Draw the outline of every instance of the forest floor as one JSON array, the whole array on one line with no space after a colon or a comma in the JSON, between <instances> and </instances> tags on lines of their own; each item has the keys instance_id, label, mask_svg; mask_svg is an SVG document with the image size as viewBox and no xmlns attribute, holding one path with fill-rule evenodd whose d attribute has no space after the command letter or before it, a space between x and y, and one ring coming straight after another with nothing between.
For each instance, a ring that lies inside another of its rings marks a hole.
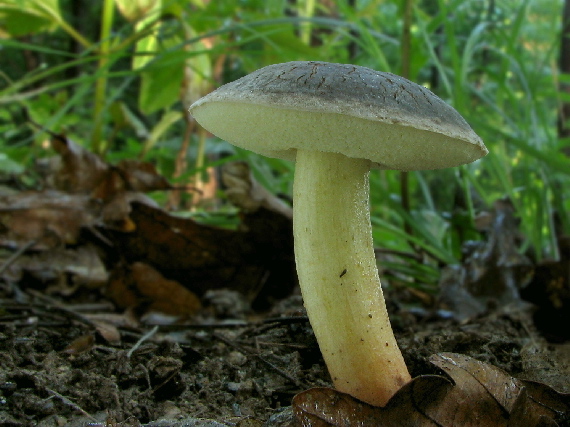
<instances>
[{"instance_id":1,"label":"forest floor","mask_svg":"<svg viewBox=\"0 0 570 427\"><path fill-rule=\"evenodd\" d=\"M237 229L207 227L187 218L172 215L142 193L173 190L149 163L125 162L113 167L59 135L54 136L55 149L63 156L39 190L32 190L10 177L0 191L0 426L107 426L292 426L311 399L326 411L326 403L315 398L292 399L304 390L332 385L299 296L294 266L291 208L254 182L247 163L228 163L222 174L229 200L241 209ZM570 239L560 239L560 261L535 265L519 250L515 214L509 201L498 201L480 226L482 239L472 243L461 264L443 267L440 283L427 292L412 288L409 278L387 281L385 292L394 331L414 381L405 386L412 394L397 393L401 400L413 401L428 385L425 403L440 404L436 397L454 397L436 408L436 415L453 419L444 425L465 425L452 420L470 413L477 403L496 405L499 415L527 417L545 409L561 426L570 424L570 279ZM478 364L474 372L463 359L454 365L473 373L459 381L446 370L451 381L441 381L445 369L434 366L432 355L440 353L467 356L505 371L509 377ZM535 326L536 312L539 316L557 342L548 342ZM358 421L334 424L401 426L398 413L384 424ZM495 380L493 386L474 392L468 387L485 383L484 376ZM460 386L469 385L458 397L450 387ZM518 293L524 291L535 306L522 301Z\"/></svg>"},{"instance_id":2,"label":"forest floor","mask_svg":"<svg viewBox=\"0 0 570 427\"><path fill-rule=\"evenodd\" d=\"M0 424L7 426L240 426L294 426L291 399L295 394L311 387L331 384L298 294L279 302L270 312L253 316L239 309L242 305L239 296L232 292L220 292L217 299L224 312L224 320L211 318L189 325L154 327L134 324L120 327L121 343L110 344L81 313L87 304L71 306L44 297L36 291L34 300L22 304L17 293L4 290L1 295L0 364ZM504 307L461 324L425 310L394 309L398 304L391 304L392 318L398 340L412 376L434 373L435 369L428 361L429 355L442 352L460 353L491 364L516 377L542 382L564 393L570 392L570 343L549 344L533 327L531 306ZM98 301L90 307L102 311L105 304ZM388 292L394 302L399 295Z\"/></svg>"}]
</instances>

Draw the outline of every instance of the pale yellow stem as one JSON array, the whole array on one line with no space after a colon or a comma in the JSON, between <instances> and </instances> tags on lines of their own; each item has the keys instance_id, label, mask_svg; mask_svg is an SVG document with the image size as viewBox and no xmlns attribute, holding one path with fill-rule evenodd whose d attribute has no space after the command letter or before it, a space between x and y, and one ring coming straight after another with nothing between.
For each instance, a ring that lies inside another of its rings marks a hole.
<instances>
[{"instance_id":1,"label":"pale yellow stem","mask_svg":"<svg viewBox=\"0 0 570 427\"><path fill-rule=\"evenodd\" d=\"M294 187L294 233L296 264L305 307L333 382L337 389L375 406L382 406L411 379L391 328L380 283L373 246L369 210L369 177L370 161L350 158L340 154L297 150Z\"/></svg>"}]
</instances>

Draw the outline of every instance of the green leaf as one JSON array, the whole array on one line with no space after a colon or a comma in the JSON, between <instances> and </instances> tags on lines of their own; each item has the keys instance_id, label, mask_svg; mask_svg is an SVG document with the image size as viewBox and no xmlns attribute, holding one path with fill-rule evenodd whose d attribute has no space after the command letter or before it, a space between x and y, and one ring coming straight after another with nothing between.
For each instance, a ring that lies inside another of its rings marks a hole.
<instances>
[{"instance_id":1,"label":"green leaf","mask_svg":"<svg viewBox=\"0 0 570 427\"><path fill-rule=\"evenodd\" d=\"M61 15L58 0L0 0L0 28L10 35L14 37L55 29L61 20Z\"/></svg>"},{"instance_id":2,"label":"green leaf","mask_svg":"<svg viewBox=\"0 0 570 427\"><path fill-rule=\"evenodd\" d=\"M158 41L156 35L153 33L143 38L138 42L135 47L135 54L133 57L132 65L132 69L135 70L139 69L143 67L152 60L156 52L158 45Z\"/></svg>"},{"instance_id":3,"label":"green leaf","mask_svg":"<svg viewBox=\"0 0 570 427\"><path fill-rule=\"evenodd\" d=\"M13 174L15 175L23 173L24 167L20 163L16 162L3 153L0 153L0 170L4 174Z\"/></svg>"},{"instance_id":4,"label":"green leaf","mask_svg":"<svg viewBox=\"0 0 570 427\"><path fill-rule=\"evenodd\" d=\"M148 114L155 112L158 110L169 106L179 98L180 89L183 76L183 69L182 64L175 67L163 67L160 62L155 66L148 67L141 73L141 84L139 98L139 108L143 113Z\"/></svg>"},{"instance_id":5,"label":"green leaf","mask_svg":"<svg viewBox=\"0 0 570 427\"><path fill-rule=\"evenodd\" d=\"M157 34L160 28L161 24L158 22L153 25L153 22L160 16L162 9L162 2L159 0L121 0L120 2L126 6L131 7L134 5L138 5L136 12L130 11L134 14L128 19L139 21L134 25L137 32L145 31L149 25L152 25L153 33L149 34L138 41L135 46L135 54L132 65L133 71L141 68L151 61L158 47L158 43Z\"/></svg>"},{"instance_id":6,"label":"green leaf","mask_svg":"<svg viewBox=\"0 0 570 427\"><path fill-rule=\"evenodd\" d=\"M13 37L17 37L52 29L53 29L53 23L43 18L31 15L21 11L14 10L3 13L0 18L0 28Z\"/></svg>"}]
</instances>

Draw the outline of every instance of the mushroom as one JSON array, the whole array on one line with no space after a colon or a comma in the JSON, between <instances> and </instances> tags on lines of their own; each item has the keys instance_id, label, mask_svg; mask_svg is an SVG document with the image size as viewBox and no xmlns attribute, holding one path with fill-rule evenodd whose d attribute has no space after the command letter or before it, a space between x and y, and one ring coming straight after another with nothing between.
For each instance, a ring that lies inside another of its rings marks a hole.
<instances>
[{"instance_id":1,"label":"mushroom","mask_svg":"<svg viewBox=\"0 0 570 427\"><path fill-rule=\"evenodd\" d=\"M293 192L293 218L296 266L305 307L332 380L337 389L375 406L383 406L411 378L392 331L382 291L374 252L369 210L369 170L375 168L408 171L452 167L471 162L487 154L487 148L458 112L427 89L396 75L358 66L332 63L295 61L267 66L221 87L194 103L190 108L191 114L203 127L234 145L271 157L296 161Z\"/></svg>"}]
</instances>

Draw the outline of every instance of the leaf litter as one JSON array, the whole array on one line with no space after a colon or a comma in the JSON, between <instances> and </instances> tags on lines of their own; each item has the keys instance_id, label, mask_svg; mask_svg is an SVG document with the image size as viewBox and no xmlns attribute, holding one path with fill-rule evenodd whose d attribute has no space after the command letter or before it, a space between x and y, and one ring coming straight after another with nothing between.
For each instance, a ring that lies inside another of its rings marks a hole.
<instances>
[{"instance_id":1,"label":"leaf litter","mask_svg":"<svg viewBox=\"0 0 570 427\"><path fill-rule=\"evenodd\" d=\"M43 177L43 189L35 191L0 187L0 328L0 424L11 426L155 425L266 426L313 425L568 425L568 393L570 389L570 351L564 329L551 320L566 319L568 308L567 246L561 235L561 261L536 265L518 252L518 233L509 201L499 201L480 226L487 238L468 249L464 263L443 275L441 300L435 305L413 293L423 308L410 310L396 303L389 308L397 337L414 380L400 391L386 408L373 408L328 388L330 382L295 285L290 207L256 182L245 162L229 163L221 171L228 199L241 210L237 229L211 227L167 213L143 193L154 190L168 191L173 188L149 163L127 161L111 166L61 135L52 135L58 155L37 165ZM405 287L386 287L389 301L406 301L411 298ZM536 314L543 310L555 316L535 325ZM539 307L534 307L518 298L521 293ZM546 276L546 288L537 280Z\"/></svg>"},{"instance_id":2,"label":"leaf litter","mask_svg":"<svg viewBox=\"0 0 570 427\"><path fill-rule=\"evenodd\" d=\"M492 365L484 363L463 355L451 353L439 353L430 357L430 362L443 371L444 375L419 375L395 394L385 407L373 407L331 388L316 388L298 394L292 402L297 417L303 426L368 426L393 427L405 425L422 427L451 426L484 426L495 427L506 426L519 427L567 425L570 411L570 394L559 393L546 385L517 379Z\"/></svg>"}]
</instances>

